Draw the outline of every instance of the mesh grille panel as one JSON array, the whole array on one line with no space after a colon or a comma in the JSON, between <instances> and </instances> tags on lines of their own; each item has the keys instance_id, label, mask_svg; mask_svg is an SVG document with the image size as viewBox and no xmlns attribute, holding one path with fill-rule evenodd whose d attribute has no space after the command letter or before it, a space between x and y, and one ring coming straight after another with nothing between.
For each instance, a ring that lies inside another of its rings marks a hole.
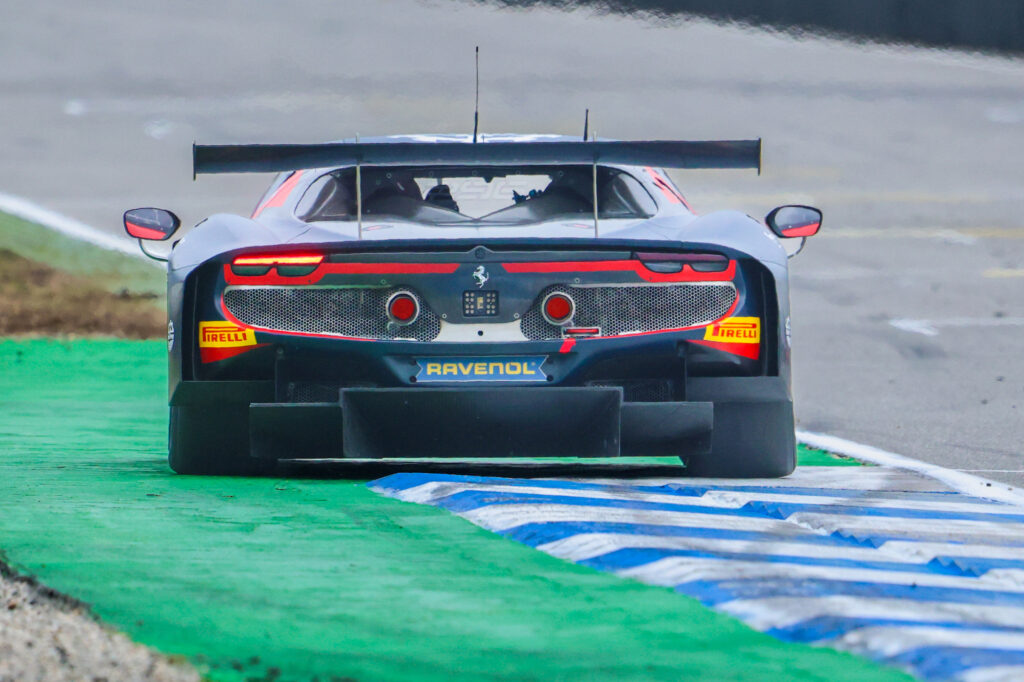
<instances>
[{"instance_id":1,"label":"mesh grille panel","mask_svg":"<svg viewBox=\"0 0 1024 682\"><path fill-rule=\"evenodd\" d=\"M413 324L402 326L391 323L386 314L386 302L393 293L408 290L391 287L325 288L303 287L233 287L225 291L224 304L228 311L244 324L261 328L287 332L300 332L370 339L414 339L418 341L431 341L440 334L440 318L420 300L420 315Z\"/></svg>"},{"instance_id":2,"label":"mesh grille panel","mask_svg":"<svg viewBox=\"0 0 1024 682\"><path fill-rule=\"evenodd\" d=\"M571 323L573 327L598 327L603 336L681 328L708 324L727 314L738 296L733 283L689 284L674 285L606 286L584 287L557 285L546 288L521 320L521 331L529 340L557 339L562 337L561 328L548 323L541 314L540 302L551 292L561 292L571 296L576 304L576 311Z\"/></svg>"},{"instance_id":3,"label":"mesh grille panel","mask_svg":"<svg viewBox=\"0 0 1024 682\"><path fill-rule=\"evenodd\" d=\"M291 402L309 403L310 402L337 402L339 393L339 386L309 382L293 383L288 385L288 397Z\"/></svg>"}]
</instances>

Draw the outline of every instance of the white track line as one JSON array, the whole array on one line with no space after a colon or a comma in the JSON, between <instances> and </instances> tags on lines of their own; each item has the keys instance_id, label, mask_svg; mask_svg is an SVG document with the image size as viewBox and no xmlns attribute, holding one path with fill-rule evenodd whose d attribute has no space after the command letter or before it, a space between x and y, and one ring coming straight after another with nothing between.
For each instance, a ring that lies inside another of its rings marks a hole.
<instances>
[{"instance_id":1,"label":"white track line","mask_svg":"<svg viewBox=\"0 0 1024 682\"><path fill-rule=\"evenodd\" d=\"M1024 571L1007 571L995 576L993 570L980 577L891 570L870 567L866 568L808 564L801 562L800 558L778 557L773 561L707 558L670 556L627 568L608 569L622 576L634 578L650 584L673 587L692 582L705 581L718 583L751 579L760 581L777 580L796 583L805 580L818 580L834 582L871 583L909 587L925 587L996 591L1024 594Z\"/></svg>"},{"instance_id":2,"label":"white track line","mask_svg":"<svg viewBox=\"0 0 1024 682\"><path fill-rule=\"evenodd\" d=\"M975 623L1019 628L1024 621L1024 608L955 602L915 601L898 598L830 595L819 597L777 597L743 598L717 604L715 608L733 615L758 630L789 627L818 618L836 616L853 618Z\"/></svg>"},{"instance_id":3,"label":"white track line","mask_svg":"<svg viewBox=\"0 0 1024 682\"><path fill-rule=\"evenodd\" d=\"M125 238L121 238L103 231L77 220L41 206L21 197L0 193L0 210L30 222L36 223L57 232L108 250L116 251L130 256L143 259L157 267L163 269L164 265L146 258L135 244Z\"/></svg>"},{"instance_id":4,"label":"white track line","mask_svg":"<svg viewBox=\"0 0 1024 682\"><path fill-rule=\"evenodd\" d=\"M994 630L985 630L983 625L975 629L954 629L924 626L879 626L861 628L850 631L831 641L831 646L855 652L864 652L873 657L891 657L921 647L956 647L994 649L1017 651L1024 649L1024 635L1020 632L1009 632Z\"/></svg>"},{"instance_id":5,"label":"white track line","mask_svg":"<svg viewBox=\"0 0 1024 682\"><path fill-rule=\"evenodd\" d=\"M689 477L683 476L631 479L624 483L632 487L640 486L657 487L683 484L688 487L707 487L712 489L737 485L770 487L781 489L789 487L818 488L843 488L849 490L902 492L949 492L949 486L913 472L869 467L859 467L856 476L848 475L850 467L832 466L797 467L794 473L784 478L758 479L721 479ZM586 476L585 470L567 479L546 479L551 480L573 480L597 484L622 486L624 482L622 478L596 478Z\"/></svg>"},{"instance_id":6,"label":"white track line","mask_svg":"<svg viewBox=\"0 0 1024 682\"><path fill-rule=\"evenodd\" d=\"M639 510L610 507L598 507L573 504L532 504L492 504L457 513L475 524L496 532L506 531L530 523L561 523L584 522L631 523L680 527L737 530L750 530L783 535L797 531L793 524L785 520L752 516L710 515L687 512ZM381 491L387 494L403 499L400 494L393 491ZM823 535L828 532L803 529Z\"/></svg>"},{"instance_id":7,"label":"white track line","mask_svg":"<svg viewBox=\"0 0 1024 682\"><path fill-rule=\"evenodd\" d=\"M1011 486L883 450L830 435L797 430L797 438L807 445L875 464L909 470L938 481L966 494L1024 507L1024 492Z\"/></svg>"},{"instance_id":8,"label":"white track line","mask_svg":"<svg viewBox=\"0 0 1024 682\"><path fill-rule=\"evenodd\" d=\"M793 495L722 490L710 490L698 496L671 493L661 494L649 491L638 492L633 488L610 487L606 490L478 483L434 481L402 491L402 497L407 501L430 504L437 499L464 492L478 492L483 491L516 495L531 495L628 501L634 499L646 503L739 510L749 503L774 503L801 506L821 506L835 509L835 513L845 513L843 508L852 507L885 510L904 510L973 513L1000 515L1022 515L1020 508L983 502L964 502L871 497L870 493L862 497L841 498L825 495Z\"/></svg>"},{"instance_id":9,"label":"white track line","mask_svg":"<svg viewBox=\"0 0 1024 682\"><path fill-rule=\"evenodd\" d=\"M960 328L985 327L1024 326L1024 317L1003 317L1001 318L956 318L934 319L917 319L901 318L889 320L889 324L898 329L927 336L939 336L939 327L955 327Z\"/></svg>"},{"instance_id":10,"label":"white track line","mask_svg":"<svg viewBox=\"0 0 1024 682\"><path fill-rule=\"evenodd\" d=\"M598 532L590 533L583 532L539 545L537 549L569 561L578 562L601 556L622 549L646 548L738 552L829 558L841 558L921 564L939 557L954 557L969 563L971 559L997 558L1024 562L1024 547L1010 547L901 541L887 542L878 547L854 547L846 544L826 545L815 542L800 542L800 537L765 537L761 539L734 540L722 538L713 538ZM1024 628L1024 616L1020 622Z\"/></svg>"},{"instance_id":11,"label":"white track line","mask_svg":"<svg viewBox=\"0 0 1024 682\"><path fill-rule=\"evenodd\" d=\"M596 558L624 549L694 550L699 551L782 555L796 557L846 559L866 561L886 561L919 565L922 560L915 556L894 556L872 547L854 547L847 545L824 545L815 543L787 542L785 538L774 537L761 540L733 540L718 538L680 537L618 533L581 533L540 545L536 549L574 563Z\"/></svg>"},{"instance_id":12,"label":"white track line","mask_svg":"<svg viewBox=\"0 0 1024 682\"><path fill-rule=\"evenodd\" d=\"M965 682L1018 682L1024 678L1024 666L1014 666L995 666L984 668L977 668L966 671L960 674L959 678Z\"/></svg>"}]
</instances>

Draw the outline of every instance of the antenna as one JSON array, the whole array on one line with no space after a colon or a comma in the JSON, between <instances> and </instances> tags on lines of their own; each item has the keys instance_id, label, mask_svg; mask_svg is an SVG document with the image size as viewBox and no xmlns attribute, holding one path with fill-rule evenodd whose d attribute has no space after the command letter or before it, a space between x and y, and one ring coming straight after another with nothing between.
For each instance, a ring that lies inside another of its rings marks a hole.
<instances>
[{"instance_id":1,"label":"antenna","mask_svg":"<svg viewBox=\"0 0 1024 682\"><path fill-rule=\"evenodd\" d=\"M594 216L594 235L595 239L599 238L599 218L598 195L598 178L597 153L596 151L592 165L592 193ZM596 130L592 137L592 141L596 140ZM584 134L584 141L586 141L586 131ZM589 110L586 118L588 119Z\"/></svg>"},{"instance_id":2,"label":"antenna","mask_svg":"<svg viewBox=\"0 0 1024 682\"><path fill-rule=\"evenodd\" d=\"M475 93L474 125L473 134L473 143L477 143L477 137L479 118L479 46L476 46L475 51L476 75L475 84L476 82Z\"/></svg>"},{"instance_id":3,"label":"antenna","mask_svg":"<svg viewBox=\"0 0 1024 682\"><path fill-rule=\"evenodd\" d=\"M583 141L587 141L588 137L589 119L589 107L585 111L585 119L583 135L582 137Z\"/></svg>"},{"instance_id":4,"label":"antenna","mask_svg":"<svg viewBox=\"0 0 1024 682\"><path fill-rule=\"evenodd\" d=\"M361 241L363 229L362 220L362 216L361 163L361 159L357 156L355 170L356 197L357 213L357 239ZM360 144L358 131L355 136L356 144Z\"/></svg>"}]
</instances>

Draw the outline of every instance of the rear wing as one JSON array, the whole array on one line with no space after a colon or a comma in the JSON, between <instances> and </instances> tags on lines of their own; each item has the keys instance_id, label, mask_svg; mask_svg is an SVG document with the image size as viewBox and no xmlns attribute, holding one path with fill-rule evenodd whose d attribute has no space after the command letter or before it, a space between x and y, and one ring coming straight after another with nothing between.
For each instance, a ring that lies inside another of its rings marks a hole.
<instances>
[{"instance_id":1,"label":"rear wing","mask_svg":"<svg viewBox=\"0 0 1024 682\"><path fill-rule=\"evenodd\" d=\"M761 170L761 139L717 141L613 141L433 142L219 145L193 145L193 177L199 174L290 171L314 168L353 166L529 165L608 164L663 167L677 169L752 169Z\"/></svg>"}]
</instances>

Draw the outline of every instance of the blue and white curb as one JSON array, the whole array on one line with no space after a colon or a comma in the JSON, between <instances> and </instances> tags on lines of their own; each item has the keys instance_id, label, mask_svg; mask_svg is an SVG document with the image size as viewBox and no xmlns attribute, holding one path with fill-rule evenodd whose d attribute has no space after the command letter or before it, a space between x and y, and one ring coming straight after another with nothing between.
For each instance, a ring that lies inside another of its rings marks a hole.
<instances>
[{"instance_id":1,"label":"blue and white curb","mask_svg":"<svg viewBox=\"0 0 1024 682\"><path fill-rule=\"evenodd\" d=\"M478 525L568 561L677 590L783 640L833 647L906 669L925 679L976 682L1024 679L1024 507L953 491L933 478L895 467L806 467L785 479L734 481L703 479L520 479L409 473L392 475L369 484L376 491L399 499L442 507Z\"/></svg>"}]
</instances>

